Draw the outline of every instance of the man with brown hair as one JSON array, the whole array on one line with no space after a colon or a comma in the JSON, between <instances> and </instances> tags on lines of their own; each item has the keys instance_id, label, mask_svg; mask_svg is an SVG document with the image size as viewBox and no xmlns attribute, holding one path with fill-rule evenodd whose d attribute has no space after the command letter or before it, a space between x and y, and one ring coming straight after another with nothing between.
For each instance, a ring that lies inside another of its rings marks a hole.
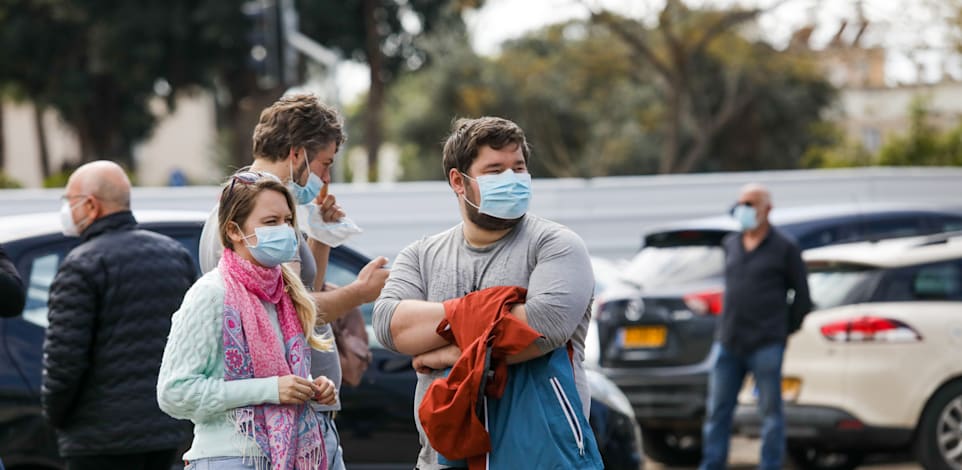
<instances>
[{"instance_id":1,"label":"man with brown hair","mask_svg":"<svg viewBox=\"0 0 962 470\"><path fill-rule=\"evenodd\" d=\"M514 122L496 117L457 120L443 150L444 171L459 205L462 223L444 232L421 239L402 250L394 262L390 276L375 306L373 325L379 342L389 349L414 356L414 366L419 371L415 399L416 409L420 406L430 385L458 360L462 352L437 333L437 325L446 318L444 302L493 286L515 286L528 289L525 303L512 305L509 313L537 331L542 337L518 354L507 357L507 364L516 364L540 358L570 344L577 397L571 397L586 418L590 399L583 365L585 340L590 313L589 307L594 283L589 256L582 238L566 227L526 212L531 195L528 168L529 150L523 131ZM433 449L419 420L415 419L423 445L417 463L418 470L457 468L461 463L448 462ZM538 455L539 447L552 442L547 435L530 436L531 455Z\"/></svg>"},{"instance_id":2,"label":"man with brown hair","mask_svg":"<svg viewBox=\"0 0 962 470\"><path fill-rule=\"evenodd\" d=\"M286 184L299 205L315 204L323 221L329 223L338 221L345 216L333 195L321 190L331 182L330 171L339 147L346 139L338 112L309 93L283 97L262 112L253 134L254 161L247 170L274 177ZM359 305L372 301L377 297L387 278L386 258L378 257L362 269L354 283L332 290L324 290L324 279L331 246L314 238L302 236L298 248L298 266L302 281L309 288L318 307L319 318L326 323L317 329L320 335L332 335L330 323ZM333 419L340 406L339 401L332 405L312 404L320 415L330 470L344 469L344 464ZM203 228L199 250L201 268L205 272L215 269L223 249L218 236L217 207ZM342 372L337 353L314 351L312 358L312 376L328 376L340 389Z\"/></svg>"}]
</instances>

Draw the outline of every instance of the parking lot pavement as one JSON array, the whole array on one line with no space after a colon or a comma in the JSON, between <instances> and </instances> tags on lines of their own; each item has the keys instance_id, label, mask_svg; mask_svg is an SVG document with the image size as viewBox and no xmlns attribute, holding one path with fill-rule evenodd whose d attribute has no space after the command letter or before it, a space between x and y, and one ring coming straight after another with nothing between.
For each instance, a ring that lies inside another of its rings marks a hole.
<instances>
[{"instance_id":1,"label":"parking lot pavement","mask_svg":"<svg viewBox=\"0 0 962 470\"><path fill-rule=\"evenodd\" d=\"M728 470L752 470L757 468L760 444L758 440L740 437L734 437L732 443L729 458ZM868 458L866 463L858 468L865 469L890 470L921 470L922 468L919 464L911 460L911 456L904 455L894 455L892 456L875 456ZM687 470L696 467L670 467L648 460L645 465L645 470ZM786 463L786 469L790 467Z\"/></svg>"}]
</instances>

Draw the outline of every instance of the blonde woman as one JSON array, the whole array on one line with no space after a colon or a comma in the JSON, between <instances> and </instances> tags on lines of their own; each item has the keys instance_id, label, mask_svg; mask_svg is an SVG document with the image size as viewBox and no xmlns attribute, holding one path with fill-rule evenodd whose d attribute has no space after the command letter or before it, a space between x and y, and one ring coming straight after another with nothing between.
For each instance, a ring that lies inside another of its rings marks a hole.
<instances>
[{"instance_id":1,"label":"blonde woman","mask_svg":"<svg viewBox=\"0 0 962 470\"><path fill-rule=\"evenodd\" d=\"M336 387L326 376L310 380L310 348L330 351L332 340L315 336L316 307L296 274L281 264L294 259L298 241L294 228L294 202L286 187L275 178L252 172L242 172L233 176L221 195L218 218L224 251L217 268L200 278L188 292L180 309L175 313L158 380L157 398L161 409L173 417L194 421L194 438L190 450L183 455L188 470L217 469L325 470L326 458L318 419L309 406L311 399L326 405L336 401Z\"/></svg>"}]
</instances>

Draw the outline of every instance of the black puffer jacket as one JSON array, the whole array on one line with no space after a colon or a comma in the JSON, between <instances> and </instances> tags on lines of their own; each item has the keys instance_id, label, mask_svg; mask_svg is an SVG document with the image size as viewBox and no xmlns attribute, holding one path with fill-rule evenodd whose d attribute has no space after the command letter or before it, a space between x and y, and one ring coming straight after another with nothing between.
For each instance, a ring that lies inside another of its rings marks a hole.
<instances>
[{"instance_id":1,"label":"black puffer jacket","mask_svg":"<svg viewBox=\"0 0 962 470\"><path fill-rule=\"evenodd\" d=\"M25 293L23 287L22 281L15 267L2 247L0 247L0 300L0 317L11 317L20 315L23 310L25 302Z\"/></svg>"},{"instance_id":2,"label":"black puffer jacket","mask_svg":"<svg viewBox=\"0 0 962 470\"><path fill-rule=\"evenodd\" d=\"M156 401L156 383L172 315L180 306L183 296L195 279L194 263L188 251L173 239L156 233L138 229L130 211L110 215L97 220L83 233L84 241L69 253L61 265L51 287L49 299L49 324L44 345L44 364L42 396L43 411L57 431L60 451L63 456L134 453L177 448L190 437L188 423L174 420L160 410Z\"/></svg>"}]
</instances>

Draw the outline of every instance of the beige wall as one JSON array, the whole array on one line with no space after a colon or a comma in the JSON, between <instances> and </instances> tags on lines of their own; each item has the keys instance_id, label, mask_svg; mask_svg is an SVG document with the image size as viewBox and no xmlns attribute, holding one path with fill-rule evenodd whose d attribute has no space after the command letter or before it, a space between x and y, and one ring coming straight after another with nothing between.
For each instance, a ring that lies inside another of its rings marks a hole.
<instances>
[{"instance_id":1,"label":"beige wall","mask_svg":"<svg viewBox=\"0 0 962 470\"><path fill-rule=\"evenodd\" d=\"M5 148L5 172L26 187L42 187L42 171L39 156L39 146L34 119L34 108L29 103L2 103L4 114L3 129ZM47 146L50 159L51 170L57 172L65 161L74 161L79 158L79 145L73 132L62 122L54 111L48 111L44 117L45 128L47 133Z\"/></svg>"},{"instance_id":2,"label":"beige wall","mask_svg":"<svg viewBox=\"0 0 962 470\"><path fill-rule=\"evenodd\" d=\"M916 96L926 100L931 123L943 129L957 126L962 115L962 82L946 81L937 84L929 85L915 85L886 88L850 88L840 90L837 105L840 114L837 119L844 127L849 138L861 143L870 151L875 151L891 137L907 132L910 120L910 107Z\"/></svg>"},{"instance_id":3,"label":"beige wall","mask_svg":"<svg viewBox=\"0 0 962 470\"><path fill-rule=\"evenodd\" d=\"M221 166L217 161L215 106L212 95L205 93L199 93L193 96L179 98L175 113L163 119L154 130L150 138L134 148L134 156L138 169L138 180L140 185L151 186L167 185L172 169L178 168L185 173L189 181L194 184L216 184L222 179ZM166 106L159 100L151 105L156 111L164 112Z\"/></svg>"},{"instance_id":4,"label":"beige wall","mask_svg":"<svg viewBox=\"0 0 962 470\"><path fill-rule=\"evenodd\" d=\"M171 171L179 167L186 175L191 183L206 184L217 182L222 178L217 159L215 108L212 96L206 92L178 97L176 111L167 116L165 103L159 99L152 104L152 108L157 115L162 117L150 137L134 148L133 152L137 167L137 179L140 185L152 186L166 185ZM36 129L34 123L32 105L5 102L3 128L6 160L4 172L27 187L42 187L42 176ZM44 117L52 172L57 172L65 161L75 162L79 160L79 145L73 132L60 120L55 112L49 110Z\"/></svg>"}]
</instances>

